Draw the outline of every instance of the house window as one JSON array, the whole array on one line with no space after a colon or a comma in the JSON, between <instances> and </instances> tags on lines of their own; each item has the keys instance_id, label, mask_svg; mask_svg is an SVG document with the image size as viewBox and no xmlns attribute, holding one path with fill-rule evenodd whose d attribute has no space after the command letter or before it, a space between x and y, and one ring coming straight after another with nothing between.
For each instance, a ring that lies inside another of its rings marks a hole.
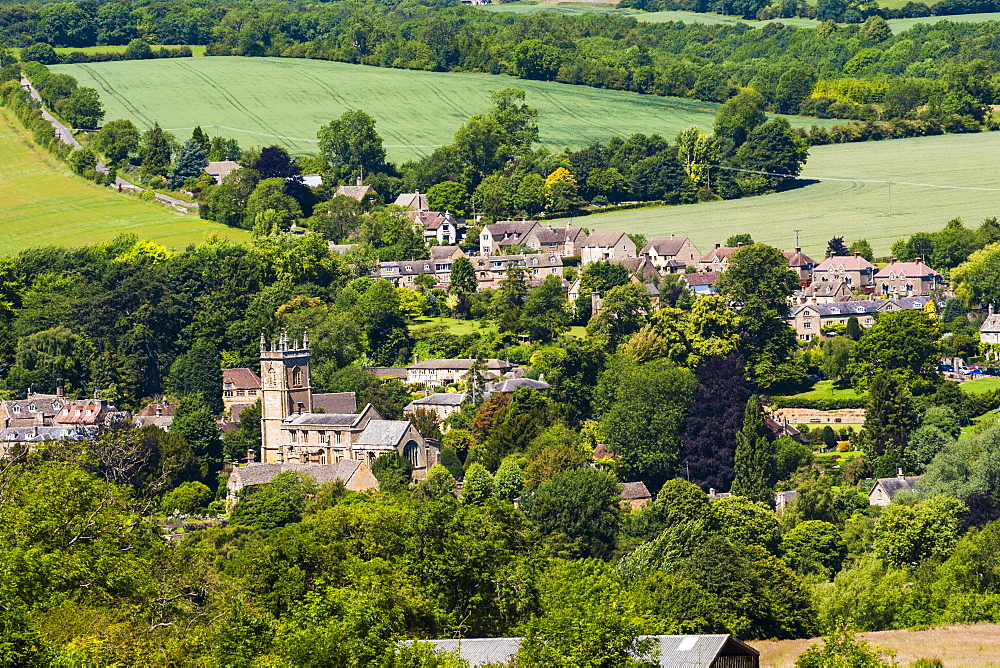
<instances>
[{"instance_id":1,"label":"house window","mask_svg":"<svg viewBox=\"0 0 1000 668\"><path fill-rule=\"evenodd\" d=\"M29 412L33 412L36 410L36 406L32 403L33 404L29 404L28 409Z\"/></svg>"},{"instance_id":2,"label":"house window","mask_svg":"<svg viewBox=\"0 0 1000 668\"><path fill-rule=\"evenodd\" d=\"M17 405L13 406L13 412L16 413L20 413L21 411L21 407Z\"/></svg>"},{"instance_id":3,"label":"house window","mask_svg":"<svg viewBox=\"0 0 1000 668\"><path fill-rule=\"evenodd\" d=\"M236 392L236 396L245 396L245 391L243 390L237 390ZM232 394L230 391L229 396L232 396Z\"/></svg>"},{"instance_id":4,"label":"house window","mask_svg":"<svg viewBox=\"0 0 1000 668\"><path fill-rule=\"evenodd\" d=\"M256 396L257 394L256 390L248 390L247 393L250 396Z\"/></svg>"}]
</instances>

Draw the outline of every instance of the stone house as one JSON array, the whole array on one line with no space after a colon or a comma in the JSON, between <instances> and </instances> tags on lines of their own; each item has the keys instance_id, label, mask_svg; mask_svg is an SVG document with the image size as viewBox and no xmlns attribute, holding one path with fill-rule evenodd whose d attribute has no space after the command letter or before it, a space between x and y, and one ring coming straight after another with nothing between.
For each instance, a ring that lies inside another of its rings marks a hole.
<instances>
[{"instance_id":1,"label":"stone house","mask_svg":"<svg viewBox=\"0 0 1000 668\"><path fill-rule=\"evenodd\" d=\"M208 162L203 171L210 175L216 183L221 183L228 175L234 171L241 169L241 165L235 161L228 160L224 161L216 161Z\"/></svg>"},{"instance_id":2,"label":"stone house","mask_svg":"<svg viewBox=\"0 0 1000 668\"><path fill-rule=\"evenodd\" d=\"M422 409L434 412L437 416L438 420L442 422L452 415L459 412L463 403L467 396L465 392L453 393L436 393L411 401L404 409L404 413L412 413L418 409Z\"/></svg>"},{"instance_id":3,"label":"stone house","mask_svg":"<svg viewBox=\"0 0 1000 668\"><path fill-rule=\"evenodd\" d=\"M536 285L540 283L549 275L561 276L563 268L563 261L561 256L555 253L511 255L493 255L470 258L478 284L478 290L493 289L499 288L510 264L516 264L525 270L526 278L529 284Z\"/></svg>"},{"instance_id":4,"label":"stone house","mask_svg":"<svg viewBox=\"0 0 1000 668\"><path fill-rule=\"evenodd\" d=\"M525 237L523 243L533 250L539 253L556 253L563 257L578 256L581 250L580 246L587 236L583 228L574 227L568 222L565 227L554 227L550 224L545 227L538 226L530 231Z\"/></svg>"},{"instance_id":5,"label":"stone house","mask_svg":"<svg viewBox=\"0 0 1000 668\"><path fill-rule=\"evenodd\" d=\"M874 285L874 277L877 270L874 264L861 257L858 252L851 256L830 256L813 269L813 282L823 282L843 280L851 290L855 291L870 288Z\"/></svg>"},{"instance_id":6,"label":"stone house","mask_svg":"<svg viewBox=\"0 0 1000 668\"><path fill-rule=\"evenodd\" d=\"M796 247L794 251L783 253L788 260L790 268L795 272L802 286L809 286L813 279L812 272L816 265L814 260L802 252L800 247Z\"/></svg>"},{"instance_id":7,"label":"stone house","mask_svg":"<svg viewBox=\"0 0 1000 668\"><path fill-rule=\"evenodd\" d=\"M913 491L916 485L922 478L922 476L904 476L900 468L896 477L892 478L880 478L876 480L868 495L870 505L877 506L888 506L896 495L901 491Z\"/></svg>"},{"instance_id":8,"label":"stone house","mask_svg":"<svg viewBox=\"0 0 1000 668\"><path fill-rule=\"evenodd\" d=\"M581 263L585 266L594 262L626 258L636 258L636 244L624 232L593 232L582 242L581 253Z\"/></svg>"},{"instance_id":9,"label":"stone house","mask_svg":"<svg viewBox=\"0 0 1000 668\"><path fill-rule=\"evenodd\" d=\"M141 428L147 426L156 426L168 432L172 424L174 412L179 404L165 402L163 403L150 403L133 416L133 422L135 426Z\"/></svg>"},{"instance_id":10,"label":"stone house","mask_svg":"<svg viewBox=\"0 0 1000 668\"><path fill-rule=\"evenodd\" d=\"M988 308L988 316L984 321L980 328L980 340L981 346L987 349L987 356L993 359L997 358L997 350L1000 349L1000 314L994 313L994 307L991 303Z\"/></svg>"},{"instance_id":11,"label":"stone house","mask_svg":"<svg viewBox=\"0 0 1000 668\"><path fill-rule=\"evenodd\" d=\"M638 254L647 259L656 268L667 273L685 273L687 266L695 266L702 255L688 237L668 236L651 238Z\"/></svg>"},{"instance_id":12,"label":"stone house","mask_svg":"<svg viewBox=\"0 0 1000 668\"><path fill-rule=\"evenodd\" d=\"M439 245L449 245L457 243L459 236L458 222L450 212L419 211L412 214L412 219L415 227L418 228L426 244L435 239Z\"/></svg>"},{"instance_id":13,"label":"stone house","mask_svg":"<svg viewBox=\"0 0 1000 668\"><path fill-rule=\"evenodd\" d=\"M729 259L732 254L742 246L742 244L735 247L724 247L720 243L716 243L713 248L701 257L697 264L698 268L700 272L723 272L728 266Z\"/></svg>"},{"instance_id":14,"label":"stone house","mask_svg":"<svg viewBox=\"0 0 1000 668\"><path fill-rule=\"evenodd\" d=\"M403 207L414 211L421 212L429 210L426 194L422 194L418 190L413 193L408 193L400 194L396 199L393 204L397 206Z\"/></svg>"},{"instance_id":15,"label":"stone house","mask_svg":"<svg viewBox=\"0 0 1000 668\"><path fill-rule=\"evenodd\" d=\"M435 269L435 265L430 259L424 260L412 260L381 262L373 272L373 277L391 281L395 287L407 287L413 289L416 285L416 277L422 274L428 274L433 275L437 284L438 279Z\"/></svg>"},{"instance_id":16,"label":"stone house","mask_svg":"<svg viewBox=\"0 0 1000 668\"><path fill-rule=\"evenodd\" d=\"M857 317L860 326L867 328L874 323L876 314L908 309L916 310L923 309L929 298L924 297L899 300L859 300L835 303L798 305L792 308L786 322L795 329L797 339L804 342L811 341L814 336L819 336L823 327L830 324L846 325L851 317Z\"/></svg>"},{"instance_id":17,"label":"stone house","mask_svg":"<svg viewBox=\"0 0 1000 668\"><path fill-rule=\"evenodd\" d=\"M248 368L228 368L222 370L223 381L222 394L224 409L229 412L234 405L254 404L259 398L261 387L261 379L255 372Z\"/></svg>"},{"instance_id":18,"label":"stone house","mask_svg":"<svg viewBox=\"0 0 1000 668\"><path fill-rule=\"evenodd\" d=\"M312 477L317 484L341 480L347 489L358 492L377 488L379 484L367 463L355 460L343 459L330 466L312 466L304 464L286 463L265 464L252 462L244 466L235 467L231 472L227 481L227 488L231 499L237 499L241 490L247 487L270 483L278 474L290 471L295 471Z\"/></svg>"},{"instance_id":19,"label":"stone house","mask_svg":"<svg viewBox=\"0 0 1000 668\"><path fill-rule=\"evenodd\" d=\"M480 234L480 255L485 256L497 254L509 247L526 243L530 234L541 228L536 221L509 221L500 221L483 227Z\"/></svg>"},{"instance_id":20,"label":"stone house","mask_svg":"<svg viewBox=\"0 0 1000 668\"><path fill-rule=\"evenodd\" d=\"M814 282L794 294L792 298L797 304L823 304L843 302L849 301L854 293L842 278L831 281L822 281Z\"/></svg>"},{"instance_id":21,"label":"stone house","mask_svg":"<svg viewBox=\"0 0 1000 668\"><path fill-rule=\"evenodd\" d=\"M910 297L917 296L929 296L933 290L944 285L944 279L939 273L925 264L919 259L913 262L898 262L893 258L890 263L875 274L874 279L876 293L885 298Z\"/></svg>"},{"instance_id":22,"label":"stone house","mask_svg":"<svg viewBox=\"0 0 1000 668\"><path fill-rule=\"evenodd\" d=\"M416 362L408 367L406 379L409 383L421 384L426 387L439 387L463 381L477 362L475 358L465 358L461 359L430 359ZM496 378L510 373L519 367L508 361L496 359L485 359L483 363L483 375L489 378Z\"/></svg>"},{"instance_id":23,"label":"stone house","mask_svg":"<svg viewBox=\"0 0 1000 668\"><path fill-rule=\"evenodd\" d=\"M648 489L643 482L628 482L622 484L621 498L623 505L627 505L630 510L635 511L640 510L652 500L652 496Z\"/></svg>"}]
</instances>

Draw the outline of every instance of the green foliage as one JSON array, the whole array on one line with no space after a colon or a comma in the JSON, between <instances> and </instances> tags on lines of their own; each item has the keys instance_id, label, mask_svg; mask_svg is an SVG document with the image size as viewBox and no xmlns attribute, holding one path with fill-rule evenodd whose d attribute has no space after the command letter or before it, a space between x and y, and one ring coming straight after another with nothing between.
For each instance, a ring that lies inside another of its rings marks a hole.
<instances>
[{"instance_id":1,"label":"green foliage","mask_svg":"<svg viewBox=\"0 0 1000 668\"><path fill-rule=\"evenodd\" d=\"M594 469L580 468L559 474L539 486L532 495L522 499L521 505L527 517L536 523L549 542L552 550L572 557L583 558L591 557L608 558L612 553L621 519L620 486L614 476Z\"/></svg>"},{"instance_id":2,"label":"green foliage","mask_svg":"<svg viewBox=\"0 0 1000 668\"><path fill-rule=\"evenodd\" d=\"M892 655L886 660L886 654L877 648L873 648L867 643L862 640L856 640L851 632L846 630L840 630L825 638L822 648L814 643L796 661L796 668L879 668L897 665L890 660Z\"/></svg>"},{"instance_id":3,"label":"green foliage","mask_svg":"<svg viewBox=\"0 0 1000 668\"><path fill-rule=\"evenodd\" d=\"M215 415L220 415L223 411L221 362L219 352L212 343L204 339L199 339L191 347L189 351L179 356L171 367L169 384L172 391L180 396L200 394L207 408Z\"/></svg>"},{"instance_id":4,"label":"green foliage","mask_svg":"<svg viewBox=\"0 0 1000 668\"><path fill-rule=\"evenodd\" d=\"M143 180L148 182L155 176L166 176L170 167L172 151L169 138L157 123L143 135L141 147L141 175Z\"/></svg>"},{"instance_id":5,"label":"green foliage","mask_svg":"<svg viewBox=\"0 0 1000 668\"><path fill-rule=\"evenodd\" d=\"M733 496L714 500L711 505L711 512L719 532L736 545L757 545L775 553L780 538L778 521L774 512L764 503L753 501L745 497Z\"/></svg>"},{"instance_id":6,"label":"green foliage","mask_svg":"<svg viewBox=\"0 0 1000 668\"><path fill-rule=\"evenodd\" d=\"M773 503L772 490L775 479L775 458L772 445L768 439L764 425L763 416L758 397L752 395L748 400L743 425L736 435L737 444L734 456L734 477L731 489L733 495L740 496L769 505Z\"/></svg>"},{"instance_id":7,"label":"green foliage","mask_svg":"<svg viewBox=\"0 0 1000 668\"><path fill-rule=\"evenodd\" d=\"M320 154L332 168L340 170L345 176L353 176L359 172L371 173L384 170L385 153L382 143L382 139L375 130L376 120L361 110L352 110L343 113L339 118L320 128L318 133Z\"/></svg>"},{"instance_id":8,"label":"green foliage","mask_svg":"<svg viewBox=\"0 0 1000 668\"><path fill-rule=\"evenodd\" d=\"M481 504L495 495L495 483L494 478L487 469L478 463L472 463L466 472L462 490L462 501L467 504Z\"/></svg>"},{"instance_id":9,"label":"green foliage","mask_svg":"<svg viewBox=\"0 0 1000 668\"><path fill-rule=\"evenodd\" d=\"M170 174L169 181L171 188L177 189L181 187L187 179L199 177L202 173L202 169L208 164L207 156L202 146L192 138L183 145L178 155L177 160Z\"/></svg>"},{"instance_id":10,"label":"green foliage","mask_svg":"<svg viewBox=\"0 0 1000 668\"><path fill-rule=\"evenodd\" d=\"M916 506L893 504L886 508L876 524L873 551L879 557L894 566L915 566L926 559L944 560L950 555L958 540L960 519L968 509L960 500L946 496L935 496Z\"/></svg>"},{"instance_id":11,"label":"green foliage","mask_svg":"<svg viewBox=\"0 0 1000 668\"><path fill-rule=\"evenodd\" d=\"M230 524L247 526L263 530L275 529L300 520L306 506L307 496L315 492L315 483L312 478L293 471L286 471L275 476L270 483L243 489L240 493L240 497L230 515Z\"/></svg>"},{"instance_id":12,"label":"green foliage","mask_svg":"<svg viewBox=\"0 0 1000 668\"><path fill-rule=\"evenodd\" d=\"M205 484L195 481L189 481L183 483L163 496L160 502L160 508L164 513L171 514L177 513L182 514L188 514L207 507L212 498L212 492Z\"/></svg>"},{"instance_id":13,"label":"green foliage","mask_svg":"<svg viewBox=\"0 0 1000 668\"><path fill-rule=\"evenodd\" d=\"M847 372L851 376L856 387L865 388L874 376L880 372L893 374L905 379L928 378L936 376L940 331L938 322L921 310L905 310L898 312L880 314L873 325L867 329L854 346Z\"/></svg>"},{"instance_id":14,"label":"green foliage","mask_svg":"<svg viewBox=\"0 0 1000 668\"><path fill-rule=\"evenodd\" d=\"M799 524L781 538L780 549L787 564L797 572L801 574L818 573L829 576L837 573L847 555L847 546L838 529L835 525L818 520L808 520Z\"/></svg>"},{"instance_id":15,"label":"green foliage","mask_svg":"<svg viewBox=\"0 0 1000 668\"><path fill-rule=\"evenodd\" d=\"M918 424L918 416L912 402L912 396L907 388L898 380L886 373L878 373L871 382L868 405L866 409L864 432L867 434L872 456L881 456L894 453L897 458L902 456L910 433ZM886 461L883 467L891 474L899 462Z\"/></svg>"},{"instance_id":16,"label":"green foliage","mask_svg":"<svg viewBox=\"0 0 1000 668\"><path fill-rule=\"evenodd\" d=\"M372 473L379 482L379 490L387 492L395 492L409 488L413 467L411 463L396 452L390 452L379 456L372 465Z\"/></svg>"},{"instance_id":17,"label":"green foliage","mask_svg":"<svg viewBox=\"0 0 1000 668\"><path fill-rule=\"evenodd\" d=\"M525 473L520 459L515 456L508 456L503 461L497 471L494 480L495 495L500 499L512 501L520 497L524 488L525 478Z\"/></svg>"}]
</instances>

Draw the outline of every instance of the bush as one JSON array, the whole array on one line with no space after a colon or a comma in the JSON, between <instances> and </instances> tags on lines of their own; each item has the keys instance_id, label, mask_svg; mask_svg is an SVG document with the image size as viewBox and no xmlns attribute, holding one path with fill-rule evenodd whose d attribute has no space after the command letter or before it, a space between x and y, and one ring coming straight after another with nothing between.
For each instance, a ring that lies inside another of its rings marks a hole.
<instances>
[{"instance_id":1,"label":"bush","mask_svg":"<svg viewBox=\"0 0 1000 668\"><path fill-rule=\"evenodd\" d=\"M195 481L183 482L176 488L166 493L161 500L160 505L161 511L167 514L179 513L184 514L189 514L206 507L212 499L211 489L202 483Z\"/></svg>"},{"instance_id":2,"label":"bush","mask_svg":"<svg viewBox=\"0 0 1000 668\"><path fill-rule=\"evenodd\" d=\"M775 396L770 399L771 405L775 408L800 408L820 410L824 411L853 408L864 408L867 404L867 397L831 397L809 398L793 396Z\"/></svg>"}]
</instances>

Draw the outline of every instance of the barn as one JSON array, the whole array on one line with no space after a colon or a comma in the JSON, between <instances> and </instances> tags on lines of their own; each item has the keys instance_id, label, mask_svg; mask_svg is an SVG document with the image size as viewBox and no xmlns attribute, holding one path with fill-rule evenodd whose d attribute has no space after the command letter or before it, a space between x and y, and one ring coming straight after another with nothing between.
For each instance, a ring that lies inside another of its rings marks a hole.
<instances>
[{"instance_id":1,"label":"barn","mask_svg":"<svg viewBox=\"0 0 1000 668\"><path fill-rule=\"evenodd\" d=\"M643 636L657 641L658 665L664 668L760 668L759 652L728 634L710 634L706 635L669 635ZM510 665L517 654L521 638L508 638L444 639L422 641L432 645L438 650L457 653L473 667L493 665Z\"/></svg>"}]
</instances>

